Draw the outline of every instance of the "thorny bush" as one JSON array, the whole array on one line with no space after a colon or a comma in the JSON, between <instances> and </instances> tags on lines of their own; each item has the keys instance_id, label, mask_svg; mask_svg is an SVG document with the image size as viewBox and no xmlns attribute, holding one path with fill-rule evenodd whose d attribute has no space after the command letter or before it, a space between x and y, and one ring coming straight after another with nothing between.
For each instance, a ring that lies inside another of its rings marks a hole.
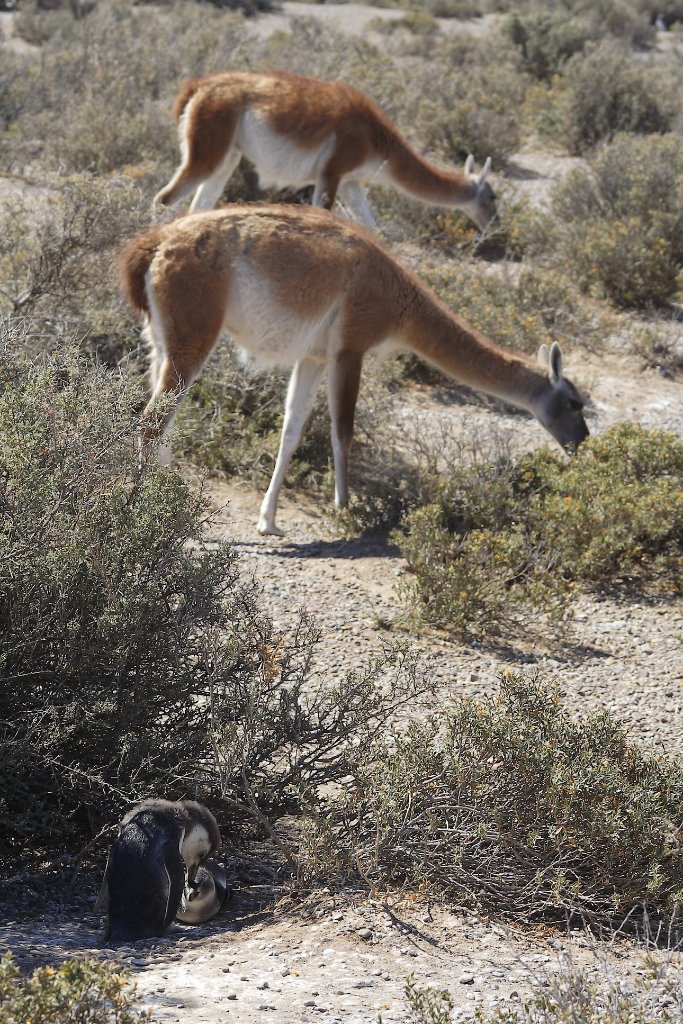
<instances>
[{"instance_id":1,"label":"thorny bush","mask_svg":"<svg viewBox=\"0 0 683 1024\"><path fill-rule=\"evenodd\" d=\"M678 1024L683 1016L683 983L675 957L649 952L643 959L642 967L628 981L604 960L598 959L594 967L579 967L566 957L559 970L534 982L532 995L521 1008L477 1010L474 1024L602 1024ZM454 999L448 990L418 987L410 977L405 988L405 996L416 1024L447 1024Z\"/></svg>"},{"instance_id":2,"label":"thorny bush","mask_svg":"<svg viewBox=\"0 0 683 1024\"><path fill-rule=\"evenodd\" d=\"M625 730L604 711L578 722L563 708L558 692L520 674L503 675L499 695L479 700L462 698L439 710L438 718L410 722L405 730L361 748L349 784L312 828L309 844L312 868L331 877L354 877L379 890L435 892L455 904L517 919L582 920L618 925L626 916L668 919L675 915L683 897L683 856L678 838L683 790L682 764L640 749L628 740Z\"/></svg>"},{"instance_id":3,"label":"thorny bush","mask_svg":"<svg viewBox=\"0 0 683 1024\"><path fill-rule=\"evenodd\" d=\"M3 857L14 860L30 849L68 847L91 838L129 802L151 794L172 797L196 795L263 827L265 817L315 806L321 787L345 774L350 737L370 734L419 688L412 660L398 648L337 679L318 680L311 664L318 633L304 616L287 642L260 611L255 585L241 582L234 554L227 543L208 542L207 502L173 472L159 468L153 460L139 467L133 408L139 396L109 371L88 367L71 355L28 364L8 340L0 352L0 813Z\"/></svg>"},{"instance_id":4,"label":"thorny bush","mask_svg":"<svg viewBox=\"0 0 683 1024\"><path fill-rule=\"evenodd\" d=\"M437 501L410 512L395 539L401 546L415 579L406 587L422 617L462 635L483 635L524 629L526 622L551 613L564 614L577 584L608 588L624 581L665 597L679 592L683 554L683 443L672 434L624 422L585 442L570 461L544 448L507 463L479 466L443 481Z\"/></svg>"}]
</instances>

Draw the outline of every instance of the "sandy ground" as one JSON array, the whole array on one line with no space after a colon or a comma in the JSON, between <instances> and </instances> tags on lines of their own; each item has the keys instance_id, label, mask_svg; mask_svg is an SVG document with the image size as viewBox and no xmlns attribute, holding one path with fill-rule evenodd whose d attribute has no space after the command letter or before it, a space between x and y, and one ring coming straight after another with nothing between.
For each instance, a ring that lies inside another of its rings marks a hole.
<instances>
[{"instance_id":1,"label":"sandy ground","mask_svg":"<svg viewBox=\"0 0 683 1024\"><path fill-rule=\"evenodd\" d=\"M272 891L256 867L250 875L238 858L233 865L235 896L212 923L202 929L178 926L163 940L110 951L99 946L100 923L91 910L99 884L96 878L79 879L77 890L51 902L37 892L20 914L2 912L0 947L12 949L26 968L85 953L125 963L135 975L143 1004L154 1010L155 1020L199 1024L307 1021L401 1021L409 1016L402 989L409 974L420 984L450 988L455 1000L455 1020L471 1019L477 1007L516 1006L548 972L562 967L566 955L595 973L606 967L624 979L641 966L642 950L626 939L594 944L584 932L545 928L513 928L478 916L407 900L386 903L358 895L321 893L301 904ZM683 751L682 653L683 615L680 605L653 605L583 597L578 602L572 633L563 647L549 651L529 641L502 648L467 646L425 629L411 640L429 667L435 695L493 693L503 668L530 667L559 680L569 699L587 707L606 706L625 721L633 737L672 754ZM315 667L332 678L363 662L381 646L402 608L395 588L406 568L397 550L386 542L344 539L325 501L283 494L279 518L285 538L260 538L254 528L262 495L249 486L216 483L210 492L216 515L211 538L233 540L246 573L254 575L263 590L263 605L286 637L302 607L312 611L323 630ZM570 354L568 372L593 398L590 429L598 432L622 418L683 433L683 382L647 368L634 355L577 350ZM425 431L445 417L467 432L498 430L512 436L516 448L536 446L545 436L534 420L494 407L464 404L423 388L406 395L405 416L423 423ZM283 11L256 20L263 33L282 28L293 15L313 15L344 31L363 31L373 18L400 17L401 12L363 6L284 3ZM541 195L563 167L545 155L528 152L519 155L520 186ZM23 899L26 879L15 880Z\"/></svg>"},{"instance_id":2,"label":"sandy ground","mask_svg":"<svg viewBox=\"0 0 683 1024\"><path fill-rule=\"evenodd\" d=\"M156 1020L194 1024L252 1023L257 1020L365 1022L369 1020L404 1021L410 1017L403 991L408 975L421 984L451 989L455 1000L455 1020L471 1020L476 1009L518 1005L548 973L563 968L567 958L599 975L606 970L624 980L642 967L642 949L630 940L593 943L585 932L540 927L523 929L437 905L392 897L386 903L362 895L322 892L302 903L273 891L256 865L250 872L226 850L235 888L233 900L204 928L176 926L166 939L111 951L100 948L100 923L91 910L99 879L80 878L76 896L62 890L61 899L42 908L40 899L33 899L32 919L5 922L0 929L0 947L13 949L24 967L86 954L123 963L134 973L143 1005L154 1010ZM425 629L411 640L428 669L435 695L493 693L503 668L535 668L548 678L558 678L570 704L608 708L626 722L633 737L672 754L683 750L682 658L683 616L680 606L623 603L587 597L580 599L572 635L563 649L547 652L530 642L503 648L469 647ZM395 587L405 568L397 550L383 541L343 539L326 502L284 492L279 519L285 538L260 538L254 528L262 495L247 485L231 483L211 487L215 518L211 539L231 539L239 552L245 574L253 574L262 587L262 602L286 638L302 606L313 612L323 632L313 666L332 680L379 650L402 606ZM683 382L664 380L653 369L641 372L634 357L575 353L573 375L592 380L596 408L590 428L597 432L622 417L683 432ZM508 414L503 410L447 403L421 391L406 401L407 414L461 419L463 430L497 429L513 433L519 448L539 444L540 428L532 419Z\"/></svg>"}]
</instances>

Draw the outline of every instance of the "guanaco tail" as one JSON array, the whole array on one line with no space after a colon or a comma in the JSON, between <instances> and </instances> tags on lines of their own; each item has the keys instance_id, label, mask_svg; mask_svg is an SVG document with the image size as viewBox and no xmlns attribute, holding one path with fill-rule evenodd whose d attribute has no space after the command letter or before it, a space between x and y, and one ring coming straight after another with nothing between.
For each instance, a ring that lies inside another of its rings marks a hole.
<instances>
[{"instance_id":1,"label":"guanaco tail","mask_svg":"<svg viewBox=\"0 0 683 1024\"><path fill-rule=\"evenodd\" d=\"M332 209L338 190L355 216L369 227L375 227L372 211L361 185L368 182L393 186L411 196L434 205L460 208L483 230L496 214L494 193L486 179L491 165L488 158L480 174L473 173L473 157L469 155L462 174L438 170L410 147L384 112L364 93L343 83L322 81L282 71L260 72L234 71L188 81L182 86L173 110L179 122L181 164L170 182L154 198L161 205L173 204L196 190L190 211L213 208L243 154L256 166L263 186L293 187L314 186L313 205Z\"/></svg>"},{"instance_id":2,"label":"guanaco tail","mask_svg":"<svg viewBox=\"0 0 683 1024\"><path fill-rule=\"evenodd\" d=\"M289 460L299 442L325 369L332 428L336 504L344 507L348 498L348 462L363 360L367 352L377 348L412 351L457 380L530 411L561 445L572 449L589 434L582 413L584 398L563 374L560 346L541 347L540 362L502 349L448 309L412 272L398 264L374 236L353 222L310 206L237 205L190 215L152 229L131 241L122 253L120 266L123 291L134 308L143 314L152 348L152 395L142 419L145 444L162 435L170 425L181 397L199 374L224 328L257 362L292 366L280 446L273 475L261 508L258 530L264 534L280 534L275 522L277 502ZM162 396L169 396L161 411L156 411Z\"/></svg>"}]
</instances>

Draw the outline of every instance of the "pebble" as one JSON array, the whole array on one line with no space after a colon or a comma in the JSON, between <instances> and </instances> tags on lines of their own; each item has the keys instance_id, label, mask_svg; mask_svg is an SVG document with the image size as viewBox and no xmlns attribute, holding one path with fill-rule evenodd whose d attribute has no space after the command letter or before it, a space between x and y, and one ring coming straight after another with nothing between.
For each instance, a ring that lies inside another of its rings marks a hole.
<instances>
[{"instance_id":1,"label":"pebble","mask_svg":"<svg viewBox=\"0 0 683 1024\"><path fill-rule=\"evenodd\" d=\"M459 976L458 981L461 984L465 985L469 985L473 984L475 979L473 975L468 973L464 973Z\"/></svg>"},{"instance_id":2,"label":"pebble","mask_svg":"<svg viewBox=\"0 0 683 1024\"><path fill-rule=\"evenodd\" d=\"M358 936L363 939L368 939L372 937L372 929L365 927L358 930L357 933Z\"/></svg>"}]
</instances>

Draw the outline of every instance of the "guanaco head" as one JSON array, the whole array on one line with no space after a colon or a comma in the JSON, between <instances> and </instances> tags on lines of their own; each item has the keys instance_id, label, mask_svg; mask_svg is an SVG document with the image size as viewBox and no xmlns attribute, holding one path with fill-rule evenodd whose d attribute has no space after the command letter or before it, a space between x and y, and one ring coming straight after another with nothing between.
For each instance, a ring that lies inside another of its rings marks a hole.
<instances>
[{"instance_id":1,"label":"guanaco head","mask_svg":"<svg viewBox=\"0 0 683 1024\"><path fill-rule=\"evenodd\" d=\"M490 184L486 179L491 167L491 158L487 158L483 168L479 174L473 172L474 158L471 153L465 162L464 171L475 189L474 197L468 205L467 212L482 232L497 215L496 196Z\"/></svg>"},{"instance_id":2,"label":"guanaco head","mask_svg":"<svg viewBox=\"0 0 683 1024\"><path fill-rule=\"evenodd\" d=\"M541 346L538 353L538 363L548 370L548 384L538 397L534 411L540 422L567 451L574 451L589 434L583 415L585 400L570 380L563 376L562 356L559 344L555 342L550 349L545 345Z\"/></svg>"}]
</instances>

